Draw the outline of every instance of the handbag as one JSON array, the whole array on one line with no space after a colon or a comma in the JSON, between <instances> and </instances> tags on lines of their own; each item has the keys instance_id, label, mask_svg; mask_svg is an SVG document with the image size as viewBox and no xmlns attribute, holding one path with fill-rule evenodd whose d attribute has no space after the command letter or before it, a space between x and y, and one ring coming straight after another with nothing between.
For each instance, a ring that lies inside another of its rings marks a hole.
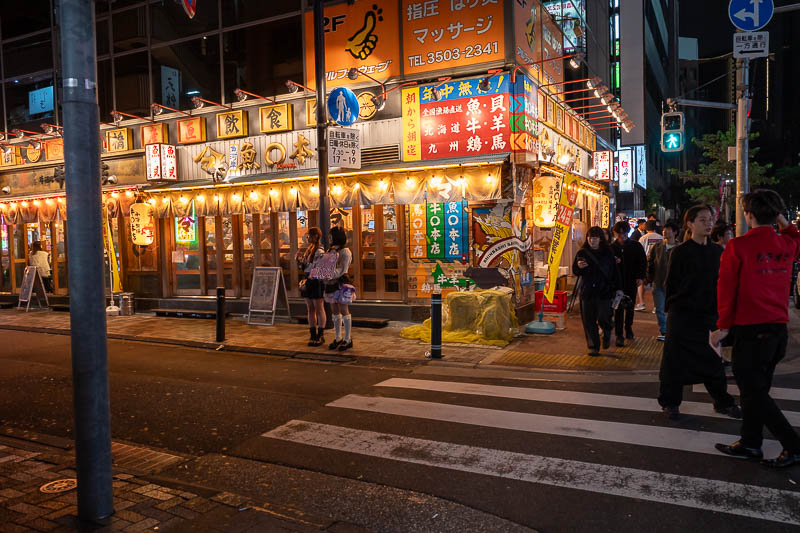
<instances>
[{"instance_id":1,"label":"handbag","mask_svg":"<svg viewBox=\"0 0 800 533\"><path fill-rule=\"evenodd\" d=\"M315 261L309 273L309 279L330 280L334 279L334 274L338 260L338 251L332 250L323 254L319 259Z\"/></svg>"}]
</instances>

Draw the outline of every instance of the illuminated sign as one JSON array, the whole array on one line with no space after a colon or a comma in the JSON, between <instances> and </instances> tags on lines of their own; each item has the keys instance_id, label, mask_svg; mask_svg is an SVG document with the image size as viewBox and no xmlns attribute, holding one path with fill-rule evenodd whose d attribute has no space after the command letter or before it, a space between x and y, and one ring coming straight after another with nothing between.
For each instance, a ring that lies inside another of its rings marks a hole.
<instances>
[{"instance_id":1,"label":"illuminated sign","mask_svg":"<svg viewBox=\"0 0 800 533\"><path fill-rule=\"evenodd\" d=\"M176 149L173 145L159 144L146 145L146 162L147 180L152 181L162 180L169 181L178 181Z\"/></svg>"},{"instance_id":2,"label":"illuminated sign","mask_svg":"<svg viewBox=\"0 0 800 533\"><path fill-rule=\"evenodd\" d=\"M596 172L595 179L599 181L607 181L611 180L612 164L612 151L597 151L593 153L593 158L594 168Z\"/></svg>"},{"instance_id":3,"label":"illuminated sign","mask_svg":"<svg viewBox=\"0 0 800 533\"><path fill-rule=\"evenodd\" d=\"M179 217L175 217L175 238L176 242L195 242L197 239L197 217L193 215L189 216Z\"/></svg>"}]
</instances>

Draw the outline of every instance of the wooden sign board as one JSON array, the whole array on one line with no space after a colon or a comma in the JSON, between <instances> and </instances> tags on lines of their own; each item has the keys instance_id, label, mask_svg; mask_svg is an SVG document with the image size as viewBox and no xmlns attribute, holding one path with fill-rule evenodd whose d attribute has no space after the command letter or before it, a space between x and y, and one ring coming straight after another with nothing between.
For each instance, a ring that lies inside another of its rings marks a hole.
<instances>
[{"instance_id":1,"label":"wooden sign board","mask_svg":"<svg viewBox=\"0 0 800 533\"><path fill-rule=\"evenodd\" d=\"M22 307L23 302L26 304L26 311L30 310L30 302L35 290L38 308L43 309L49 308L49 303L43 282L35 266L27 266L24 272L18 302L18 307Z\"/></svg>"},{"instance_id":2,"label":"wooden sign board","mask_svg":"<svg viewBox=\"0 0 800 533\"><path fill-rule=\"evenodd\" d=\"M251 287L251 292L249 305L248 324L267 325L273 326L278 308L279 292L283 293L281 301L285 308L287 318L291 318L289 303L281 267L255 267Z\"/></svg>"}]
</instances>

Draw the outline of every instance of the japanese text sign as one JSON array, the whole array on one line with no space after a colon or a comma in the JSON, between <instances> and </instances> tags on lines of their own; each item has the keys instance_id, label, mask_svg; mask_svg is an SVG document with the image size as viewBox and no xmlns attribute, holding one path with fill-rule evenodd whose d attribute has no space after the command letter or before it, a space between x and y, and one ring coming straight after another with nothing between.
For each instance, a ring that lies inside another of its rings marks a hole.
<instances>
[{"instance_id":1,"label":"japanese text sign","mask_svg":"<svg viewBox=\"0 0 800 533\"><path fill-rule=\"evenodd\" d=\"M53 139L44 142L45 151L46 159L50 161L64 160L64 148L63 139ZM130 143L131 149L133 148L132 142Z\"/></svg>"},{"instance_id":2,"label":"japanese text sign","mask_svg":"<svg viewBox=\"0 0 800 533\"><path fill-rule=\"evenodd\" d=\"M105 134L106 136L106 148L108 152L116 152L127 151L133 149L132 137L130 128L119 128L117 129L106 130Z\"/></svg>"},{"instance_id":3,"label":"japanese text sign","mask_svg":"<svg viewBox=\"0 0 800 533\"><path fill-rule=\"evenodd\" d=\"M563 177L560 200L548 258L548 272L545 282L544 295L548 302L552 303L561 259L566 242L570 237L573 215L578 197L581 176L568 172Z\"/></svg>"},{"instance_id":4,"label":"japanese text sign","mask_svg":"<svg viewBox=\"0 0 800 533\"><path fill-rule=\"evenodd\" d=\"M216 114L217 130L217 137L220 139L226 139L247 136L248 132L247 114L242 109L238 110L220 113Z\"/></svg>"},{"instance_id":5,"label":"japanese text sign","mask_svg":"<svg viewBox=\"0 0 800 533\"><path fill-rule=\"evenodd\" d=\"M141 125L140 130L141 143L144 147L149 144L165 144L169 142L168 137L168 124L163 122L161 123Z\"/></svg>"},{"instance_id":6,"label":"japanese text sign","mask_svg":"<svg viewBox=\"0 0 800 533\"><path fill-rule=\"evenodd\" d=\"M480 88L481 79L461 80L434 85L427 85L403 90L402 99L403 133L403 161L409 161L488 154L510 151L509 138L510 133L509 120L509 82L507 74L500 74L487 79L488 87Z\"/></svg>"},{"instance_id":7,"label":"japanese text sign","mask_svg":"<svg viewBox=\"0 0 800 533\"><path fill-rule=\"evenodd\" d=\"M733 33L733 52L734 58L746 58L767 57L769 54L769 33L765 31L761 32Z\"/></svg>"},{"instance_id":8,"label":"japanese text sign","mask_svg":"<svg viewBox=\"0 0 800 533\"><path fill-rule=\"evenodd\" d=\"M505 58L503 1L499 0L402 0L403 29L403 53L405 74L413 74L501 60Z\"/></svg>"},{"instance_id":9,"label":"japanese text sign","mask_svg":"<svg viewBox=\"0 0 800 533\"><path fill-rule=\"evenodd\" d=\"M382 80L400 75L400 51L398 10L396 0L357 0L351 4L343 3L324 7L325 33L325 56L326 80L328 88L362 82L364 78L348 79L348 69L355 68L377 80ZM306 84L311 89L316 89L315 76L313 11L307 11L303 22L305 26Z\"/></svg>"},{"instance_id":10,"label":"japanese text sign","mask_svg":"<svg viewBox=\"0 0 800 533\"><path fill-rule=\"evenodd\" d=\"M538 0L514 0L514 25L515 47L515 57L518 64L525 65L524 69L528 71L536 80L541 80L541 62L542 57L541 30L542 7Z\"/></svg>"},{"instance_id":11,"label":"japanese text sign","mask_svg":"<svg viewBox=\"0 0 800 533\"><path fill-rule=\"evenodd\" d=\"M284 131L289 131L293 129L293 109L291 104L285 103L280 104L265 106L259 108L260 126L261 133L272 133Z\"/></svg>"},{"instance_id":12,"label":"japanese text sign","mask_svg":"<svg viewBox=\"0 0 800 533\"><path fill-rule=\"evenodd\" d=\"M455 202L416 204L409 205L409 232L410 256L412 260L425 261L442 260L446 261L463 260L466 256L468 249L468 231L465 226L467 215L466 211L467 205L465 201Z\"/></svg>"},{"instance_id":13,"label":"japanese text sign","mask_svg":"<svg viewBox=\"0 0 800 533\"><path fill-rule=\"evenodd\" d=\"M611 181L612 163L612 151L597 151L593 153L593 160L595 172L595 179L599 181Z\"/></svg>"},{"instance_id":14,"label":"japanese text sign","mask_svg":"<svg viewBox=\"0 0 800 533\"><path fill-rule=\"evenodd\" d=\"M515 81L514 93L511 99L511 145L514 152L526 152L532 154L538 154L538 123L539 113L538 104L539 100L537 87L527 75L518 74Z\"/></svg>"},{"instance_id":15,"label":"japanese text sign","mask_svg":"<svg viewBox=\"0 0 800 533\"><path fill-rule=\"evenodd\" d=\"M194 117L186 119L177 120L178 140L178 144L186 144L197 143L206 141L206 122L205 117Z\"/></svg>"},{"instance_id":16,"label":"japanese text sign","mask_svg":"<svg viewBox=\"0 0 800 533\"><path fill-rule=\"evenodd\" d=\"M146 162L147 180L152 181L157 180L174 181L178 181L177 166L177 154L176 149L173 145L159 144L154 144L146 146Z\"/></svg>"},{"instance_id":17,"label":"japanese text sign","mask_svg":"<svg viewBox=\"0 0 800 533\"><path fill-rule=\"evenodd\" d=\"M361 169L361 153L360 130L355 128L329 128L328 133L328 161L330 167L335 167L353 169Z\"/></svg>"},{"instance_id":18,"label":"japanese text sign","mask_svg":"<svg viewBox=\"0 0 800 533\"><path fill-rule=\"evenodd\" d=\"M135 203L131 205L129 222L131 230L132 241L134 245L147 246L153 243L155 238L155 230L156 224L153 209L148 203Z\"/></svg>"},{"instance_id":19,"label":"japanese text sign","mask_svg":"<svg viewBox=\"0 0 800 533\"><path fill-rule=\"evenodd\" d=\"M619 192L631 192L633 188L632 154L632 150L629 148L627 149L622 149L617 152L618 164L618 170Z\"/></svg>"}]
</instances>

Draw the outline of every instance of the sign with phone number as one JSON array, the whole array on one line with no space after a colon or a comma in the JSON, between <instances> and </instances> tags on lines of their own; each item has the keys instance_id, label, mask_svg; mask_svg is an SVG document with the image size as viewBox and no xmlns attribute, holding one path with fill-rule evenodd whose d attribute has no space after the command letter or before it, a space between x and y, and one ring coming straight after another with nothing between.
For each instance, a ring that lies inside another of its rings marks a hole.
<instances>
[{"instance_id":1,"label":"sign with phone number","mask_svg":"<svg viewBox=\"0 0 800 533\"><path fill-rule=\"evenodd\" d=\"M426 1L402 0L403 25L403 51L406 75L438 70L443 62L449 68L483 63L505 59L503 2L496 0L467 1L461 0L430 0Z\"/></svg>"}]
</instances>

